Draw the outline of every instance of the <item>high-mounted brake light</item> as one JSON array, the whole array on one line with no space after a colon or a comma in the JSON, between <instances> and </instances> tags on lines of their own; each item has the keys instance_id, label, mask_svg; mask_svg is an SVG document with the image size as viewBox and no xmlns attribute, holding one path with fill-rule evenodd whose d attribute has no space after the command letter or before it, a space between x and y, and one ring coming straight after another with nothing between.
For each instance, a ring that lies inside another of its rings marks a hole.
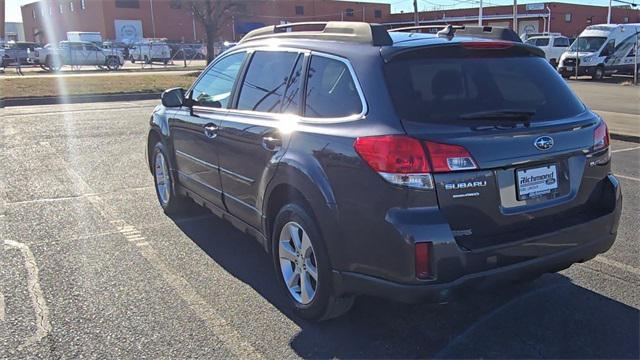
<instances>
[{"instance_id":1,"label":"high-mounted brake light","mask_svg":"<svg viewBox=\"0 0 640 360\"><path fill-rule=\"evenodd\" d=\"M388 181L394 184L413 188L426 189L434 189L431 173L446 172L464 170L477 169L476 164L469 152L464 147L430 142L422 142L414 138L402 135L387 135L385 136L363 137L356 139L354 146L356 151L370 167Z\"/></svg>"},{"instance_id":2,"label":"high-mounted brake light","mask_svg":"<svg viewBox=\"0 0 640 360\"><path fill-rule=\"evenodd\" d=\"M495 49L497 50L510 48L514 46L514 42L502 41L476 41L474 42L463 42L462 45L464 48L473 49Z\"/></svg>"},{"instance_id":3,"label":"high-mounted brake light","mask_svg":"<svg viewBox=\"0 0 640 360\"><path fill-rule=\"evenodd\" d=\"M610 138L608 130L606 123L603 120L594 131L594 139L593 150L595 151L603 149L608 147L610 143Z\"/></svg>"}]
</instances>

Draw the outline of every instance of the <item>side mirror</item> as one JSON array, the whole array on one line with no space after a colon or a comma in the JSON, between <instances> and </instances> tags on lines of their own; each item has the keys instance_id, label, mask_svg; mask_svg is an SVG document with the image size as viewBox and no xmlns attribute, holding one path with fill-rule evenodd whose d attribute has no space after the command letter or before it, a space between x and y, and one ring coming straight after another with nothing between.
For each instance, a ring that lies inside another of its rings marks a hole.
<instances>
[{"instance_id":1,"label":"side mirror","mask_svg":"<svg viewBox=\"0 0 640 360\"><path fill-rule=\"evenodd\" d=\"M184 93L184 89L180 88L172 88L164 91L161 96L161 101L163 106L171 108L172 107L178 107L182 106L185 102Z\"/></svg>"}]
</instances>

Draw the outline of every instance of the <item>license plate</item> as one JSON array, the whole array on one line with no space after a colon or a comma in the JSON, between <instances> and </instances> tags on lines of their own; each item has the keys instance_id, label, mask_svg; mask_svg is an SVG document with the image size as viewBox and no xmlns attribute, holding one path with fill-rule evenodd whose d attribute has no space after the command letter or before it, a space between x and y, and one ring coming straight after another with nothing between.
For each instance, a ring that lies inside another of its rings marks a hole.
<instances>
[{"instance_id":1,"label":"license plate","mask_svg":"<svg viewBox=\"0 0 640 360\"><path fill-rule=\"evenodd\" d=\"M566 67L567 71L573 71L574 69L574 67L572 66L568 66Z\"/></svg>"},{"instance_id":2,"label":"license plate","mask_svg":"<svg viewBox=\"0 0 640 360\"><path fill-rule=\"evenodd\" d=\"M543 196L554 193L558 188L557 168L555 164L541 167L517 170L517 184L518 200L525 200Z\"/></svg>"}]
</instances>

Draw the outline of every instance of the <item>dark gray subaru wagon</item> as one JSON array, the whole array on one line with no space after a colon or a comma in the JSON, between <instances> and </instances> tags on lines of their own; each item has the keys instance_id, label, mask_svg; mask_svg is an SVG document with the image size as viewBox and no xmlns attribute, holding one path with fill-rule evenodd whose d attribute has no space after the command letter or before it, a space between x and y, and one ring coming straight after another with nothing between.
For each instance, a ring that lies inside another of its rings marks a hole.
<instances>
[{"instance_id":1,"label":"dark gray subaru wagon","mask_svg":"<svg viewBox=\"0 0 640 360\"><path fill-rule=\"evenodd\" d=\"M348 311L356 295L367 294L408 302L444 302L485 287L531 278L588 260L609 249L615 239L621 210L621 186L610 170L609 134L605 122L574 95L538 49L518 42L506 29L447 27L436 34L396 31L364 23L330 22L271 26L255 30L208 66L189 90L173 89L166 91L152 116L148 136L148 161L155 180L159 202L167 214L183 211L187 198L206 207L242 231L255 237L273 258L278 281L299 315L311 319L327 319Z\"/></svg>"}]
</instances>

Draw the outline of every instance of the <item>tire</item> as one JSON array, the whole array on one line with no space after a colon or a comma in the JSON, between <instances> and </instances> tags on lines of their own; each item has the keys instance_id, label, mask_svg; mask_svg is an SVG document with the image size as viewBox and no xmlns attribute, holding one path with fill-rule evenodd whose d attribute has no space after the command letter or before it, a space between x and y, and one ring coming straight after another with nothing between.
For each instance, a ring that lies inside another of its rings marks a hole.
<instances>
[{"instance_id":1,"label":"tire","mask_svg":"<svg viewBox=\"0 0 640 360\"><path fill-rule=\"evenodd\" d=\"M147 56L145 54L144 59L144 63L147 64L151 64L151 62Z\"/></svg>"},{"instance_id":2,"label":"tire","mask_svg":"<svg viewBox=\"0 0 640 360\"><path fill-rule=\"evenodd\" d=\"M116 57L109 57L108 59L107 57L105 64L108 70L113 71L118 70L120 67L120 62L118 58Z\"/></svg>"},{"instance_id":3,"label":"tire","mask_svg":"<svg viewBox=\"0 0 640 360\"><path fill-rule=\"evenodd\" d=\"M132 54L129 59L130 59L131 63L135 64L136 61L134 57L133 56Z\"/></svg>"},{"instance_id":4,"label":"tire","mask_svg":"<svg viewBox=\"0 0 640 360\"><path fill-rule=\"evenodd\" d=\"M46 67L52 72L59 72L62 67L62 63L60 59L58 58L54 58L50 56L48 56L45 61Z\"/></svg>"},{"instance_id":5,"label":"tire","mask_svg":"<svg viewBox=\"0 0 640 360\"><path fill-rule=\"evenodd\" d=\"M556 59L552 59L549 61L551 66L555 69L557 69L558 64L557 63Z\"/></svg>"},{"instance_id":6,"label":"tire","mask_svg":"<svg viewBox=\"0 0 640 360\"><path fill-rule=\"evenodd\" d=\"M162 143L159 142L154 145L150 160L153 170L154 184L158 201L166 214L171 215L183 213L189 208L189 200L176 192L175 181L170 169L169 158L166 149Z\"/></svg>"},{"instance_id":7,"label":"tire","mask_svg":"<svg viewBox=\"0 0 640 360\"><path fill-rule=\"evenodd\" d=\"M340 316L349 311L355 301L353 296L339 297L333 296L332 275L329 258L325 249L323 241L316 224L304 206L296 203L291 203L284 206L275 217L272 238L272 253L274 265L278 281L290 302L292 307L299 316L308 320L322 321ZM293 285L288 287L287 280ZM293 233L298 235L295 241Z\"/></svg>"},{"instance_id":8,"label":"tire","mask_svg":"<svg viewBox=\"0 0 640 360\"><path fill-rule=\"evenodd\" d=\"M593 75L592 76L592 80L597 80L595 81L602 80L604 77L604 68L601 66L597 66Z\"/></svg>"}]
</instances>

